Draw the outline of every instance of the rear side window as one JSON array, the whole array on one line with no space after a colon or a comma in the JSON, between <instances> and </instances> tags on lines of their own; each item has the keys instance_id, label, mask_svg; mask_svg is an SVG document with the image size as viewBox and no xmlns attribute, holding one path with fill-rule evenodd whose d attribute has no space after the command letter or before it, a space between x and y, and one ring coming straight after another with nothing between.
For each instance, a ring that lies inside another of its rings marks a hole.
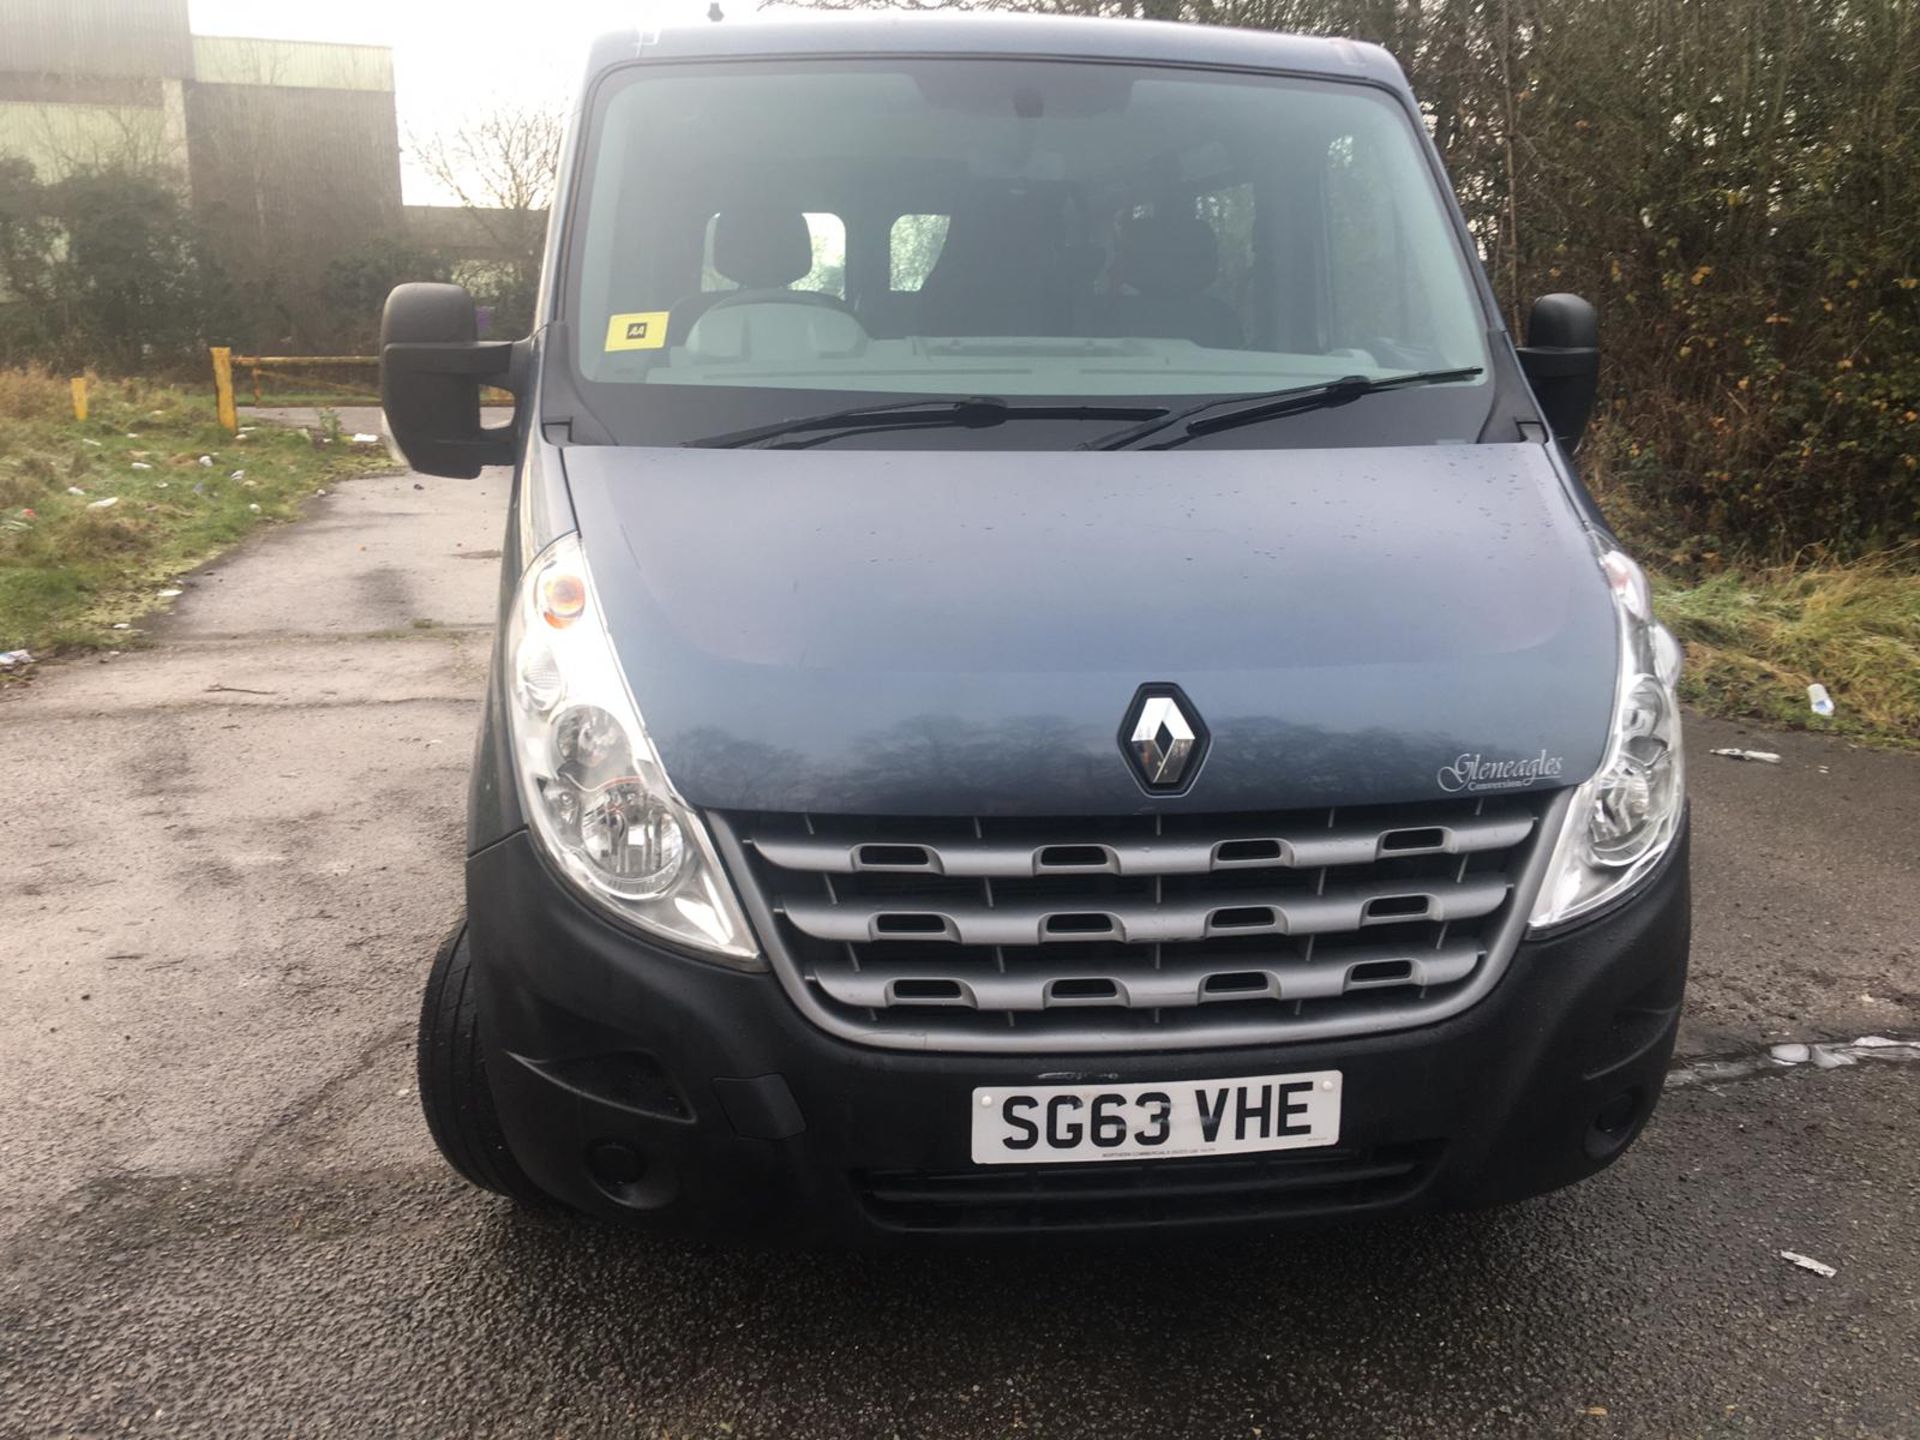
<instances>
[{"instance_id":1,"label":"rear side window","mask_svg":"<svg viewBox=\"0 0 1920 1440\"><path fill-rule=\"evenodd\" d=\"M1217 272L1209 291L1246 318L1255 344L1262 338L1263 325L1253 284L1256 263L1255 238L1256 195L1252 183L1243 183L1199 195L1195 202L1196 213L1215 235Z\"/></svg>"},{"instance_id":2,"label":"rear side window","mask_svg":"<svg viewBox=\"0 0 1920 1440\"><path fill-rule=\"evenodd\" d=\"M889 236L889 288L896 292L919 292L937 261L944 245L950 222L950 216L938 214L909 214L898 217L891 226Z\"/></svg>"},{"instance_id":3,"label":"rear side window","mask_svg":"<svg viewBox=\"0 0 1920 1440\"><path fill-rule=\"evenodd\" d=\"M1436 322L1427 300L1429 258L1408 243L1407 224L1391 173L1372 153L1373 137L1350 133L1334 138L1327 150L1325 171L1328 287L1327 341L1330 350L1369 350L1385 339L1409 347L1433 331Z\"/></svg>"}]
</instances>

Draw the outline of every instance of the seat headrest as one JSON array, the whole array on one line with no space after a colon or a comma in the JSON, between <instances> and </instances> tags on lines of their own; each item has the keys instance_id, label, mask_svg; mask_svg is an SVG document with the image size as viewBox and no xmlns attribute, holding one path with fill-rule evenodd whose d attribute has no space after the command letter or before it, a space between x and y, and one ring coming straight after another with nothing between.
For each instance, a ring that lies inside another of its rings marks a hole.
<instances>
[{"instance_id":1,"label":"seat headrest","mask_svg":"<svg viewBox=\"0 0 1920 1440\"><path fill-rule=\"evenodd\" d=\"M1217 241L1213 228L1194 216L1158 216L1135 218L1121 231L1117 269L1117 278L1140 294L1160 296L1189 296L1204 291L1213 281L1217 272Z\"/></svg>"},{"instance_id":2,"label":"seat headrest","mask_svg":"<svg viewBox=\"0 0 1920 1440\"><path fill-rule=\"evenodd\" d=\"M718 214L713 237L713 265L719 273L747 289L786 287L807 275L813 268L812 240L803 212L768 205L729 209Z\"/></svg>"}]
</instances>

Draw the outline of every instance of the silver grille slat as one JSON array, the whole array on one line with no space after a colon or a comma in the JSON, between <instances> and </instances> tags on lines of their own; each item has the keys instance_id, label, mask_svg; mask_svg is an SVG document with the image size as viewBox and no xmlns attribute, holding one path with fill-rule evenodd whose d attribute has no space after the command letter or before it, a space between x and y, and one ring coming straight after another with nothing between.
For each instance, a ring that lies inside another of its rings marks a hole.
<instances>
[{"instance_id":1,"label":"silver grille slat","mask_svg":"<svg viewBox=\"0 0 1920 1440\"><path fill-rule=\"evenodd\" d=\"M1256 961L1227 967L1223 961L1186 962L1156 970L1124 971L1117 967L1064 969L1058 972L1013 974L895 962L869 965L860 970L819 967L814 978L824 991L842 1004L879 1009L905 1003L1033 1013L1062 1006L1111 1006L1134 1009L1173 1008L1260 998L1287 1001L1330 998L1381 984L1355 973L1365 967L1404 967L1389 983L1428 987L1453 983L1468 977L1483 955L1477 943L1454 943L1438 949L1383 947L1348 952L1336 959ZM1111 982L1111 998L1055 994L1060 988L1088 982ZM1208 994L1208 979L1231 977L1237 982L1263 977L1264 989L1238 983L1230 990ZM934 998L928 986L951 985L951 997Z\"/></svg>"},{"instance_id":2,"label":"silver grille slat","mask_svg":"<svg viewBox=\"0 0 1920 1440\"><path fill-rule=\"evenodd\" d=\"M1511 809L1424 826L1417 823L1292 830L1287 833L1243 831L1215 839L1174 839L1071 847L1105 852L1105 861L1095 864L1046 864L1044 855L1063 846L1022 841L953 838L887 844L886 850L922 850L928 858L925 863L884 863L863 858L860 851L877 847L814 835L753 837L754 847L768 862L783 869L829 873L924 873L960 878L1016 879L1047 875L1104 872L1127 876L1199 874L1241 868L1311 869L1373 863L1387 855L1467 854L1510 848L1531 833L1535 817L1523 810ZM1432 830L1437 840L1405 848L1383 849L1393 836ZM1273 845L1272 857L1234 858L1233 850Z\"/></svg>"},{"instance_id":3,"label":"silver grille slat","mask_svg":"<svg viewBox=\"0 0 1920 1440\"><path fill-rule=\"evenodd\" d=\"M1111 1053L1356 1035L1433 1022L1477 1001L1508 967L1546 861L1542 836L1556 832L1572 791L1260 813L1142 812L1082 817L853 816L789 813L715 813L708 816L782 984L807 1016L840 1037L901 1050Z\"/></svg>"},{"instance_id":4,"label":"silver grille slat","mask_svg":"<svg viewBox=\"0 0 1920 1440\"><path fill-rule=\"evenodd\" d=\"M1127 943L1175 943L1228 935L1315 935L1356 931L1371 925L1413 920L1448 922L1478 918L1498 909L1510 888L1505 876L1486 874L1451 885L1385 881L1317 894L1300 890L1244 892L1155 903L1149 900L1065 902L1025 900L936 905L898 900L785 900L784 915L801 931L818 939L839 942L909 941L991 946L1083 943L1107 938ZM1368 908L1378 901L1424 899L1425 910L1373 916ZM1049 921L1105 915L1109 928L1049 929ZM1218 918L1224 913L1271 911L1266 922L1224 923ZM887 926L893 919L939 920L940 930Z\"/></svg>"}]
</instances>

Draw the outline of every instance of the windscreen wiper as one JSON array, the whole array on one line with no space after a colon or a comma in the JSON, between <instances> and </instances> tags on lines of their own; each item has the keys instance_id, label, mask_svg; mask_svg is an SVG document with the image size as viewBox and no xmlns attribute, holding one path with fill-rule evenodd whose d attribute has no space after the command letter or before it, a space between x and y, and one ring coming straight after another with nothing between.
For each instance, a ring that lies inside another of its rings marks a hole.
<instances>
[{"instance_id":1,"label":"windscreen wiper","mask_svg":"<svg viewBox=\"0 0 1920 1440\"><path fill-rule=\"evenodd\" d=\"M683 442L686 447L742 448L781 438L822 431L953 426L965 428L991 427L1013 419L1047 419L1070 420L1119 419L1151 421L1168 414L1167 406L1017 404L1001 397L979 396L954 399L921 398L894 403L852 407L820 414L796 417L763 425Z\"/></svg>"},{"instance_id":2,"label":"windscreen wiper","mask_svg":"<svg viewBox=\"0 0 1920 1440\"><path fill-rule=\"evenodd\" d=\"M1149 448L1167 449L1197 437L1280 416L1342 405L1370 394L1394 389L1468 379L1482 374L1482 367L1462 367L1453 369L1412 372L1375 378L1356 374L1322 382L1245 395L1221 397L1171 411L1116 432L1087 441L1078 448L1093 450L1122 450L1170 430L1175 432Z\"/></svg>"}]
</instances>

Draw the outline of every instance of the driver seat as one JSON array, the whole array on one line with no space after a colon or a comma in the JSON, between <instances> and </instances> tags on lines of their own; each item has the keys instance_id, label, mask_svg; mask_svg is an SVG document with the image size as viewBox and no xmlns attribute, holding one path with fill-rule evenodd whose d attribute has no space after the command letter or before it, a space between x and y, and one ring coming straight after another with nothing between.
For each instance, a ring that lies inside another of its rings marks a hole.
<instances>
[{"instance_id":1,"label":"driver seat","mask_svg":"<svg viewBox=\"0 0 1920 1440\"><path fill-rule=\"evenodd\" d=\"M695 322L718 304L747 304L763 301L823 305L851 315L851 308L837 296L821 292L788 288L813 270L814 261L811 234L803 212L774 205L754 205L723 210L716 218L713 235L713 268L737 285L737 290L702 292L676 304L669 315L668 345L683 345Z\"/></svg>"}]
</instances>

